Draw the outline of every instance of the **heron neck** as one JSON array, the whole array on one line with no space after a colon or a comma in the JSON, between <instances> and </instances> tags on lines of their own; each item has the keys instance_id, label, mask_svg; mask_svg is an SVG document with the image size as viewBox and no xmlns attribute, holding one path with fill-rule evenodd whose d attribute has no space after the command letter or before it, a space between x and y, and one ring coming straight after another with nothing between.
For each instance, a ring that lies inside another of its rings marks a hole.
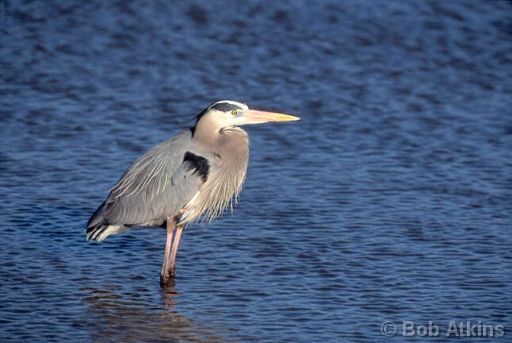
<instances>
[{"instance_id":1,"label":"heron neck","mask_svg":"<svg viewBox=\"0 0 512 343\"><path fill-rule=\"evenodd\" d=\"M205 116L198 122L194 129L193 138L194 141L205 147L210 147L216 144L220 133L218 132L221 130L221 126L216 123L213 119L208 116Z\"/></svg>"}]
</instances>

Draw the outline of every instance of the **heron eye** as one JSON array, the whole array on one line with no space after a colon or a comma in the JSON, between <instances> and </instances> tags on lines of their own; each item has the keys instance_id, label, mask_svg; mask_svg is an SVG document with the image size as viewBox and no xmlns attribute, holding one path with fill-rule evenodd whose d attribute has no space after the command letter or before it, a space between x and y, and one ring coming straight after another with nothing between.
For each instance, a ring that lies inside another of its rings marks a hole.
<instances>
[{"instance_id":1,"label":"heron eye","mask_svg":"<svg viewBox=\"0 0 512 343\"><path fill-rule=\"evenodd\" d=\"M237 115L237 111L236 110L232 110L231 113L234 117L235 116Z\"/></svg>"}]
</instances>

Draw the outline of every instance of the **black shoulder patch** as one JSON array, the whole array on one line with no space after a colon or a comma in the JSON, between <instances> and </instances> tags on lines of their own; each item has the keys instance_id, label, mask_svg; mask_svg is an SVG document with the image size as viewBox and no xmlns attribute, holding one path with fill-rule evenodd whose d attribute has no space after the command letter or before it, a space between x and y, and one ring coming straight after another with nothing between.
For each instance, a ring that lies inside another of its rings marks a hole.
<instances>
[{"instance_id":1,"label":"black shoulder patch","mask_svg":"<svg viewBox=\"0 0 512 343\"><path fill-rule=\"evenodd\" d=\"M198 173L197 174L202 178L203 182L206 182L209 172L209 163L207 159L201 156L196 155L188 151L187 151L184 156L183 163L188 162L189 164L189 170L195 169L194 174Z\"/></svg>"}]
</instances>

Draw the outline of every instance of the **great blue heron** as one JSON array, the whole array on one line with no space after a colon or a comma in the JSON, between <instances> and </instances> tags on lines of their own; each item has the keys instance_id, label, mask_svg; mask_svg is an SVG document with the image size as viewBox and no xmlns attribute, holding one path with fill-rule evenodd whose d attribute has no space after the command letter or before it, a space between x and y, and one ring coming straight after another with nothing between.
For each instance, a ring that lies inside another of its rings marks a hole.
<instances>
[{"instance_id":1,"label":"great blue heron","mask_svg":"<svg viewBox=\"0 0 512 343\"><path fill-rule=\"evenodd\" d=\"M198 115L195 126L160 144L147 152L133 163L111 190L107 198L89 219L87 226L87 239L101 241L113 234L119 233L133 227L167 227L167 238L163 263L161 271L161 283L165 285L172 283L175 273L176 256L183 228L203 215L209 220L214 219L236 200L245 179L249 156L249 143L248 134L238 126L249 124L258 124L268 122L282 122L299 120L299 118L285 114L268 112L249 109L245 104L228 100L214 102Z\"/></svg>"}]
</instances>

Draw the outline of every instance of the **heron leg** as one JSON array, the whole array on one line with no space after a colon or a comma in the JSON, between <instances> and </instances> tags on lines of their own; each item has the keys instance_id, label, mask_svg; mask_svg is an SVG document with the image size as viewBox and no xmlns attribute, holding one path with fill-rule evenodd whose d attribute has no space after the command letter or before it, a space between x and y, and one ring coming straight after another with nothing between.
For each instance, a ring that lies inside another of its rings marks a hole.
<instances>
[{"instance_id":1,"label":"heron leg","mask_svg":"<svg viewBox=\"0 0 512 343\"><path fill-rule=\"evenodd\" d=\"M171 278L174 278L175 274L176 264L176 258L180 240L183 229L183 225L178 225L176 229L176 232L174 236L171 252L169 268Z\"/></svg>"},{"instance_id":2,"label":"heron leg","mask_svg":"<svg viewBox=\"0 0 512 343\"><path fill-rule=\"evenodd\" d=\"M169 272L170 270L170 266L169 264L171 259L171 255L174 237L175 237L177 231L176 226L176 217L168 218L166 226L167 231L167 235L165 251L161 272L160 280L162 285L167 285L172 278Z\"/></svg>"}]
</instances>

